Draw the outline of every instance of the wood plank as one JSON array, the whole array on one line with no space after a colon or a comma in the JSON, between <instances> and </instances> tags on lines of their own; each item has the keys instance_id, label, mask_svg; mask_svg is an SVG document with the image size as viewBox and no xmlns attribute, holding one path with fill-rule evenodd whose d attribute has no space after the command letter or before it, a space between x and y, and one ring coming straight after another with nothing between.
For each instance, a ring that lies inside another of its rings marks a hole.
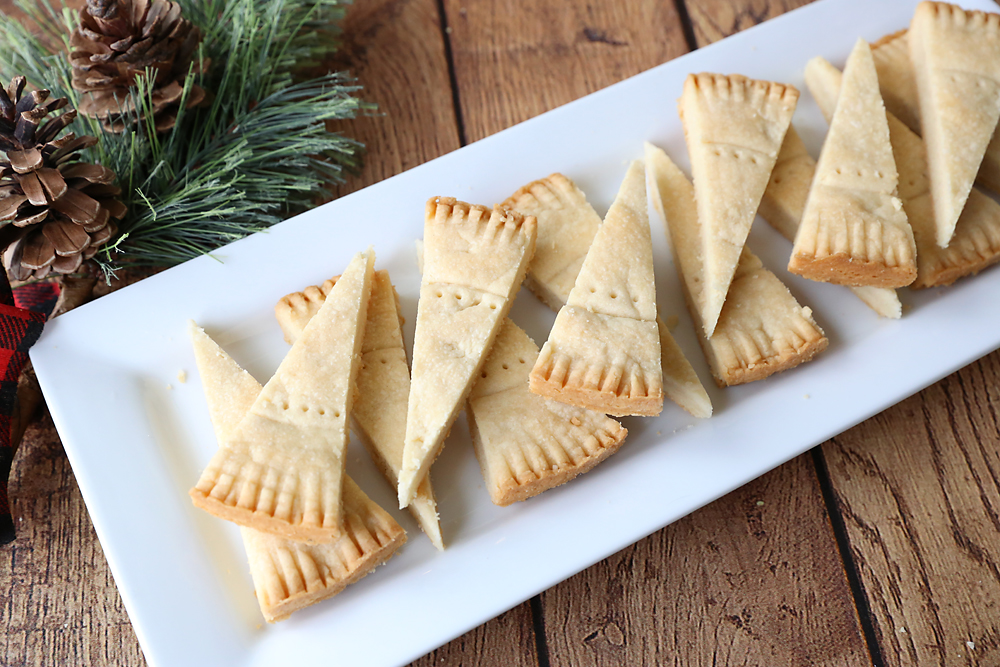
<instances>
[{"instance_id":1,"label":"wood plank","mask_svg":"<svg viewBox=\"0 0 1000 667\"><path fill-rule=\"evenodd\" d=\"M0 643L0 652L8 665L78 665L85 667L113 664L144 665L139 646L118 595L64 451L48 416L29 428L18 453L10 480L10 491L18 533L16 541L0 551L0 600L0 627L6 628Z\"/></svg>"},{"instance_id":2,"label":"wood plank","mask_svg":"<svg viewBox=\"0 0 1000 667\"><path fill-rule=\"evenodd\" d=\"M495 618L412 663L410 667L433 667L450 666L473 667L537 667L539 663L534 629L530 604L526 602Z\"/></svg>"},{"instance_id":3,"label":"wood plank","mask_svg":"<svg viewBox=\"0 0 1000 667\"><path fill-rule=\"evenodd\" d=\"M692 25L694 38L698 47L712 43L789 11L808 4L814 0L682 0L686 7Z\"/></svg>"},{"instance_id":4,"label":"wood plank","mask_svg":"<svg viewBox=\"0 0 1000 667\"><path fill-rule=\"evenodd\" d=\"M617 664L758 666L762 665L852 667L870 663L809 455L798 458L542 594L550 664L580 666Z\"/></svg>"},{"instance_id":5,"label":"wood plank","mask_svg":"<svg viewBox=\"0 0 1000 667\"><path fill-rule=\"evenodd\" d=\"M616 2L506 0L494 2L469 2L465 0L445 0L451 47L466 139L474 141L643 71L688 51L674 3L651 0Z\"/></svg>"},{"instance_id":6,"label":"wood plank","mask_svg":"<svg viewBox=\"0 0 1000 667\"><path fill-rule=\"evenodd\" d=\"M460 147L458 132L439 13L435 0L367 0L355 2L350 8L343 24L342 44L336 60L331 63L333 69L350 71L364 87L360 97L379 106L376 114L328 124L329 128L357 139L366 145L367 155L362 172L336 191L340 195L352 192L416 166Z\"/></svg>"},{"instance_id":7,"label":"wood plank","mask_svg":"<svg viewBox=\"0 0 1000 667\"><path fill-rule=\"evenodd\" d=\"M887 667L937 665L1000 665L1000 400L1000 354L996 352L825 444L823 450L849 536L851 548L874 619L875 632Z\"/></svg>"},{"instance_id":8,"label":"wood plank","mask_svg":"<svg viewBox=\"0 0 1000 667\"><path fill-rule=\"evenodd\" d=\"M799 458L758 481L542 594L542 607L549 664L708 664L710 655L720 664L860 665L870 662L810 458ZM445 0L455 72L467 139L480 138L688 51L681 22L671 3L588 3L583 0L487 3Z\"/></svg>"}]
</instances>

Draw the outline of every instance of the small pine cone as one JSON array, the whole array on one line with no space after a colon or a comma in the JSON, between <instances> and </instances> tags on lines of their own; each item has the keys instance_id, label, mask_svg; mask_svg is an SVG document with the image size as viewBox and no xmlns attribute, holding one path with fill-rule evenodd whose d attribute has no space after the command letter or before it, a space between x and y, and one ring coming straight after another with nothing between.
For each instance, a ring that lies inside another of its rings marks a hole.
<instances>
[{"instance_id":1,"label":"small pine cone","mask_svg":"<svg viewBox=\"0 0 1000 667\"><path fill-rule=\"evenodd\" d=\"M155 72L151 97L156 131L166 131L174 126L188 72L201 73L209 64L209 60L195 61L201 37L200 30L181 17L181 6L168 0L87 0L87 5L80 10L79 24L71 37L72 84L75 90L86 93L78 109L87 116L102 120L109 131L122 132L137 115L128 91L148 69ZM207 91L192 84L185 105L188 109L205 101Z\"/></svg>"},{"instance_id":2,"label":"small pine cone","mask_svg":"<svg viewBox=\"0 0 1000 667\"><path fill-rule=\"evenodd\" d=\"M68 110L62 114L50 119L43 125L39 126L48 114L67 106L68 102L67 98L50 99L50 91L46 90L31 91L24 94L26 80L22 75L13 79L5 91L0 85L0 150L5 152L13 150L18 151L44 144L52 140L77 117L76 110Z\"/></svg>"},{"instance_id":3,"label":"small pine cone","mask_svg":"<svg viewBox=\"0 0 1000 667\"><path fill-rule=\"evenodd\" d=\"M115 173L100 165L83 162L78 152L97 143L94 137L77 137L72 133L55 138L77 115L72 109L41 124L48 113L66 106L66 97L50 100L48 90L24 93L25 79L17 76L5 90L0 86L0 147L6 158L0 160L0 250L5 268L13 279L43 278L51 272L70 273L75 271L117 233L116 220L121 220L127 209L115 198L122 192L114 183Z\"/></svg>"}]
</instances>

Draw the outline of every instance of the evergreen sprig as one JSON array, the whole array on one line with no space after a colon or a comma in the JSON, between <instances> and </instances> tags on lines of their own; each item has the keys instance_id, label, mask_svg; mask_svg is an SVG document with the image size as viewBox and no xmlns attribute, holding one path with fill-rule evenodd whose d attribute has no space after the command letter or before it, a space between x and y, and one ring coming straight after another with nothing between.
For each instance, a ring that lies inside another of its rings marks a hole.
<instances>
[{"instance_id":1,"label":"evergreen sprig","mask_svg":"<svg viewBox=\"0 0 1000 667\"><path fill-rule=\"evenodd\" d=\"M362 146L354 140L326 131L325 120L350 118L371 107L354 96L360 90L346 74L311 75L336 49L336 25L343 15L345 0L177 0L185 17L201 30L203 37L199 57L212 60L206 74L186 77L187 88L196 82L212 94L209 105L180 111L174 130L159 136L152 126L151 88L141 76L130 94L137 116L130 129L120 134L107 133L98 121L80 116L70 129L99 137L93 158L116 172L129 213L119 226L121 232L98 257L106 272L123 264L168 266L208 252L224 244L263 229L315 203L350 170L357 167ZM47 0L15 0L15 5L40 28L34 33L10 15L0 15L0 76L5 80L23 73L34 87L45 88L79 106L80 94L70 86L69 38L77 22L77 13Z\"/></svg>"}]
</instances>

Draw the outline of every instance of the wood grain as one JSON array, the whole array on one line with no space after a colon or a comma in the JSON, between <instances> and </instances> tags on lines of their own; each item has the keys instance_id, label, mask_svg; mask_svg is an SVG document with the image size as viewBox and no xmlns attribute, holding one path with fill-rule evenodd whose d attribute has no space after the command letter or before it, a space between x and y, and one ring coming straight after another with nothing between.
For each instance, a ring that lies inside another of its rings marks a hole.
<instances>
[{"instance_id":1,"label":"wood grain","mask_svg":"<svg viewBox=\"0 0 1000 667\"><path fill-rule=\"evenodd\" d=\"M410 667L438 667L447 666L476 667L537 667L539 663L530 605L526 602L484 624L412 663Z\"/></svg>"},{"instance_id":2,"label":"wood grain","mask_svg":"<svg viewBox=\"0 0 1000 667\"><path fill-rule=\"evenodd\" d=\"M50 418L45 418L28 428L12 470L10 490L18 533L17 540L0 552L0 601L0 626L5 629L0 645L5 665L78 665L82 667L145 664L137 641L119 597L72 472Z\"/></svg>"},{"instance_id":3,"label":"wood grain","mask_svg":"<svg viewBox=\"0 0 1000 667\"><path fill-rule=\"evenodd\" d=\"M683 0L692 25L694 38L698 47L704 46L763 22L796 8L809 4L813 0Z\"/></svg>"},{"instance_id":4,"label":"wood grain","mask_svg":"<svg viewBox=\"0 0 1000 667\"><path fill-rule=\"evenodd\" d=\"M673 3L650 0L623 2L589 2L585 0L445 0L452 55L466 140L475 141L685 53L687 49L679 18Z\"/></svg>"},{"instance_id":5,"label":"wood grain","mask_svg":"<svg viewBox=\"0 0 1000 667\"><path fill-rule=\"evenodd\" d=\"M332 69L350 71L363 87L360 97L379 106L376 112L354 119L327 124L329 128L365 143L367 154L362 172L336 191L338 195L347 194L411 168L456 149L460 146L440 19L435 0L365 0L356 2L351 6L343 24L342 44L336 60L330 63Z\"/></svg>"},{"instance_id":6,"label":"wood grain","mask_svg":"<svg viewBox=\"0 0 1000 667\"><path fill-rule=\"evenodd\" d=\"M809 456L800 457L542 594L550 665L719 665L756 667L762 665L852 667L870 664L849 590Z\"/></svg>"},{"instance_id":7,"label":"wood grain","mask_svg":"<svg viewBox=\"0 0 1000 667\"><path fill-rule=\"evenodd\" d=\"M822 448L848 531L853 554L874 618L875 631L887 666L964 665L1000 665L1000 420L997 413L1000 397L1000 353L993 354L829 442Z\"/></svg>"}]
</instances>

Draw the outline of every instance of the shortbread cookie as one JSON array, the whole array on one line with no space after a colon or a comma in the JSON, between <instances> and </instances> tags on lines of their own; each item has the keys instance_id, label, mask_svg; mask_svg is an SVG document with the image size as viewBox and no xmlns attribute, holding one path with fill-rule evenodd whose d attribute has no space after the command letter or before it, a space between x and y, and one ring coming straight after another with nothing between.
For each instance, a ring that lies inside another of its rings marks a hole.
<instances>
[{"instance_id":1,"label":"shortbread cookie","mask_svg":"<svg viewBox=\"0 0 1000 667\"><path fill-rule=\"evenodd\" d=\"M216 438L220 445L227 440L238 425L251 409L261 390L261 385L246 371L241 367L200 327L193 321L189 321L189 333L211 421Z\"/></svg>"},{"instance_id":2,"label":"shortbread cookie","mask_svg":"<svg viewBox=\"0 0 1000 667\"><path fill-rule=\"evenodd\" d=\"M662 409L663 389L660 342L656 319L655 288L643 164L637 161L630 166L619 192L593 242L565 306L561 308L547 340L530 374L530 391L548 398L613 415L658 415Z\"/></svg>"},{"instance_id":3,"label":"shortbread cookie","mask_svg":"<svg viewBox=\"0 0 1000 667\"><path fill-rule=\"evenodd\" d=\"M698 304L702 298L703 272L700 250L699 220L691 182L661 149L646 143L646 158L654 184L652 201L668 225L667 230L690 311L698 329L700 342L718 386L728 386L759 380L807 361L826 348L828 341L813 319L810 308L801 306L776 276L764 267L748 249L744 248L714 334L711 338L703 335Z\"/></svg>"},{"instance_id":4,"label":"shortbread cookie","mask_svg":"<svg viewBox=\"0 0 1000 667\"><path fill-rule=\"evenodd\" d=\"M549 307L558 312L566 303L590 247L601 223L600 218L583 194L569 178L557 173L523 187L503 204L525 215L534 215L538 222L538 240L535 256L530 265L526 283ZM711 401L690 363L658 316L657 321L660 334L664 395L697 418L709 418L712 412Z\"/></svg>"},{"instance_id":5,"label":"shortbread cookie","mask_svg":"<svg viewBox=\"0 0 1000 667\"><path fill-rule=\"evenodd\" d=\"M661 361L663 372L663 390L665 395L694 417L701 419L706 419L712 416L713 408L710 398L701 381L664 322L658 317L656 321L660 338L661 354Z\"/></svg>"},{"instance_id":6,"label":"shortbread cookie","mask_svg":"<svg viewBox=\"0 0 1000 667\"><path fill-rule=\"evenodd\" d=\"M893 114L915 132L920 133L919 101L915 76L910 58L907 29L886 36L871 44L873 58L885 107L888 112Z\"/></svg>"},{"instance_id":7,"label":"shortbread cookie","mask_svg":"<svg viewBox=\"0 0 1000 667\"><path fill-rule=\"evenodd\" d=\"M807 361L827 347L828 341L813 319L811 309L800 306L784 284L771 272L764 267L760 261L747 247L744 252L736 272L727 302L720 317L720 324L711 340L701 339L702 345L719 386L731 386L759 380Z\"/></svg>"},{"instance_id":8,"label":"shortbread cookie","mask_svg":"<svg viewBox=\"0 0 1000 667\"><path fill-rule=\"evenodd\" d=\"M917 86L910 55L906 29L887 36L872 44L873 56L878 74L880 86L887 111L893 114L911 130L919 135L921 131ZM1000 193L1000 131L995 130L983 157L982 163L976 176L976 182L981 186Z\"/></svg>"},{"instance_id":9,"label":"shortbread cookie","mask_svg":"<svg viewBox=\"0 0 1000 667\"><path fill-rule=\"evenodd\" d=\"M291 613L336 595L349 585L357 582L391 557L406 541L406 533L393 518L365 494L350 477L345 477L343 488L344 534L333 543L313 545L296 542L246 528L241 528L257 598L266 621L272 623L286 619Z\"/></svg>"},{"instance_id":10,"label":"shortbread cookie","mask_svg":"<svg viewBox=\"0 0 1000 667\"><path fill-rule=\"evenodd\" d=\"M546 399L528 391L528 376L539 351L525 332L507 318L504 322L482 371L469 397L466 412L477 455L490 497L495 504L503 506L532 497L588 471L612 454L621 446L627 432L618 422L600 413Z\"/></svg>"},{"instance_id":11,"label":"shortbread cookie","mask_svg":"<svg viewBox=\"0 0 1000 667\"><path fill-rule=\"evenodd\" d=\"M398 486L400 508L408 506L437 455L477 376L499 328L522 281L534 251L537 231L535 218L497 206L492 210L460 202L451 198L438 197L427 201L424 231L423 272L414 339L412 376L409 397L403 463Z\"/></svg>"},{"instance_id":12,"label":"shortbread cookie","mask_svg":"<svg viewBox=\"0 0 1000 667\"><path fill-rule=\"evenodd\" d=\"M804 211L816 165L793 126L789 126L770 181L762 199L759 214L786 238L793 242ZM875 287L848 287L855 295L882 317L897 319L901 317L902 307L895 290Z\"/></svg>"},{"instance_id":13,"label":"shortbread cookie","mask_svg":"<svg viewBox=\"0 0 1000 667\"><path fill-rule=\"evenodd\" d=\"M703 74L688 75L679 104L691 163L702 236L701 245L704 261L705 296L699 302L704 309L699 319L704 323L706 337L713 334L743 247L798 100L798 91L793 87L775 83L751 80L739 75Z\"/></svg>"},{"instance_id":14,"label":"shortbread cookie","mask_svg":"<svg viewBox=\"0 0 1000 667\"><path fill-rule=\"evenodd\" d=\"M913 231L917 249L917 278L910 287L921 288L949 284L958 278L975 273L1000 260L1000 205L977 189L972 189L949 246L941 249L936 242L936 229L931 198L925 143L891 113L887 113L890 140L900 176L899 195ZM822 59L815 59L809 66L811 85L822 90L817 99L824 114L831 115L840 86L842 75L834 66Z\"/></svg>"},{"instance_id":15,"label":"shortbread cookie","mask_svg":"<svg viewBox=\"0 0 1000 667\"><path fill-rule=\"evenodd\" d=\"M563 306L571 290L592 242L601 224L601 218L587 200L585 195L572 180L558 172L524 186L502 203L505 208L536 217L538 230L535 253L529 265L525 283L546 305L557 311Z\"/></svg>"},{"instance_id":16,"label":"shortbread cookie","mask_svg":"<svg viewBox=\"0 0 1000 667\"><path fill-rule=\"evenodd\" d=\"M847 62L842 88L821 154L788 266L789 271L813 280L848 285L896 288L912 283L916 276L916 252L912 232L897 194L898 175L892 152L884 107L879 93L877 77L867 43L859 39ZM807 66L806 81L812 89L811 71Z\"/></svg>"},{"instance_id":17,"label":"shortbread cookie","mask_svg":"<svg viewBox=\"0 0 1000 667\"><path fill-rule=\"evenodd\" d=\"M926 143L938 246L947 247L1000 117L1000 15L976 11L966 11L955 5L926 1L919 4L911 22L908 40L917 86L923 139Z\"/></svg>"},{"instance_id":18,"label":"shortbread cookie","mask_svg":"<svg viewBox=\"0 0 1000 667\"><path fill-rule=\"evenodd\" d=\"M617 416L630 415L656 416L662 409L663 399L659 335L656 323L624 317L611 316L593 312L585 308L567 305L560 312L530 376L530 391L558 401Z\"/></svg>"},{"instance_id":19,"label":"shortbread cookie","mask_svg":"<svg viewBox=\"0 0 1000 667\"><path fill-rule=\"evenodd\" d=\"M372 458L393 489L397 488L399 475L402 465L410 378L403 341L398 296L390 281L388 272L381 270L374 274L357 382L358 388L352 412L356 430ZM311 286L300 292L284 296L275 307L275 314L288 343L294 343L312 316L316 314L339 277L326 280L322 286ZM419 485L415 496L408 508L422 529L438 549L444 548L434 495L429 474Z\"/></svg>"},{"instance_id":20,"label":"shortbread cookie","mask_svg":"<svg viewBox=\"0 0 1000 667\"><path fill-rule=\"evenodd\" d=\"M919 205L927 208L928 212L914 228L918 251L918 278L910 287L921 288L948 285L963 277L971 275L1000 262L1000 204L979 190L972 189L956 226L955 232L947 248L941 248L937 245L933 221L931 195L927 191ZM919 225L921 233L916 232Z\"/></svg>"},{"instance_id":21,"label":"shortbread cookie","mask_svg":"<svg viewBox=\"0 0 1000 667\"><path fill-rule=\"evenodd\" d=\"M370 250L355 257L320 309L258 396L252 407L213 457L190 494L195 505L219 517L285 538L314 543L331 542L341 534L341 487L344 471L344 455L348 439L347 418L352 404L373 272L374 253Z\"/></svg>"},{"instance_id":22,"label":"shortbread cookie","mask_svg":"<svg viewBox=\"0 0 1000 667\"><path fill-rule=\"evenodd\" d=\"M369 572L392 555L406 540L405 533L395 520L361 491L349 476L344 476L344 535L329 545L308 545L277 537L245 527L241 530L261 611L268 623L283 620L294 611L334 595ZM204 332L193 323L190 329L197 363L217 440L223 443L253 404L262 387Z\"/></svg>"},{"instance_id":23,"label":"shortbread cookie","mask_svg":"<svg viewBox=\"0 0 1000 667\"><path fill-rule=\"evenodd\" d=\"M759 214L786 239L793 241L801 221L810 188L815 172L816 162L810 155L794 127L790 126L786 133L768 184L760 203Z\"/></svg>"}]
</instances>

